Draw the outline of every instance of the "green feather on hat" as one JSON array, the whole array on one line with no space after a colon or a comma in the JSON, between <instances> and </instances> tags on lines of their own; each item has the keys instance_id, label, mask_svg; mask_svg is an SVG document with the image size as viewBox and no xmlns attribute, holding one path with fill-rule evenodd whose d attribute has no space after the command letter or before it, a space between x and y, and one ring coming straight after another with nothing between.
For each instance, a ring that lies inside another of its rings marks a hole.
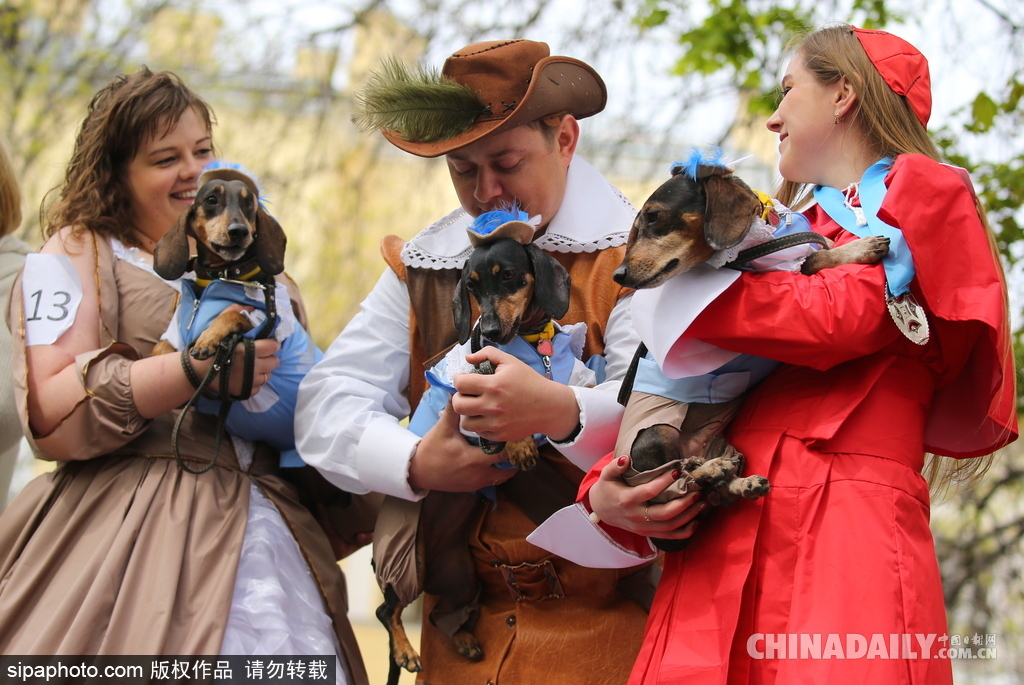
<instances>
[{"instance_id":1,"label":"green feather on hat","mask_svg":"<svg viewBox=\"0 0 1024 685\"><path fill-rule=\"evenodd\" d=\"M356 95L356 111L351 120L364 131L383 129L394 131L407 141L428 143L450 139L468 130L480 115L490 114L490 109L474 90L441 74L438 70L421 66L411 68L394 57L384 60L381 69L370 74L365 88Z\"/></svg>"}]
</instances>

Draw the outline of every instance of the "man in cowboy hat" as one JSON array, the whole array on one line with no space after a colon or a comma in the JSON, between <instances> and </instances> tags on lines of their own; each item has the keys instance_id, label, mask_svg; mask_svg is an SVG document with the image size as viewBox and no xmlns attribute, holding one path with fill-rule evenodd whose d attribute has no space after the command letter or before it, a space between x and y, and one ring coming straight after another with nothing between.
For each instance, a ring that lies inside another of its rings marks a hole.
<instances>
[{"instance_id":1,"label":"man in cowboy hat","mask_svg":"<svg viewBox=\"0 0 1024 685\"><path fill-rule=\"evenodd\" d=\"M625 291L612 282L635 212L626 199L575 152L581 131L576 121L602 111L607 97L604 84L592 67L570 57L550 56L547 44L524 40L473 43L449 57L440 75L411 71L393 62L372 78L361 95L358 119L404 151L424 157L445 157L461 206L407 242L390 235L381 246L388 266L357 314L305 380L300 390L296 425L299 453L335 484L351 492L379 491L402 503L418 503L429 491L470 492L497 485L497 505L483 508L469 542L482 588L473 631L485 653L479 662L460 656L439 628L425 620L422 635L423 683L625 682L637 651L647 615L640 594L627 591L644 572L586 569L544 552L524 540L540 520L572 500L584 470L613 447L621 411L615 392L637 345ZM495 375L460 374L452 405L421 439L398 423L414 409L425 387L424 365L457 342L450 303L471 245L466 232L476 215L516 203L537 227L532 243L554 256L568 271L572 282L569 310L562 322L588 324L584 357L605 358L608 382L593 388L574 388L551 381L511 356L489 347L468 358L473 364L489 358L497 367ZM460 427L493 441L509 441L540 433L549 437L537 469L528 473L496 469L504 454L486 455L460 435ZM374 544L383 543L381 518Z\"/></svg>"}]
</instances>

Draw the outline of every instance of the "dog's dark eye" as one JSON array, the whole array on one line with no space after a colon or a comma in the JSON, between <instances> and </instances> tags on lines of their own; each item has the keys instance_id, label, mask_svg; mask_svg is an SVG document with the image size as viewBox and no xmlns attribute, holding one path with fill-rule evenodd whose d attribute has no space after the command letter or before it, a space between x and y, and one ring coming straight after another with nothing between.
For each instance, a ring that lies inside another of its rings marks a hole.
<instances>
[{"instance_id":1,"label":"dog's dark eye","mask_svg":"<svg viewBox=\"0 0 1024 685\"><path fill-rule=\"evenodd\" d=\"M659 211L647 211L645 217L648 224L655 223L659 220L661 212Z\"/></svg>"},{"instance_id":2,"label":"dog's dark eye","mask_svg":"<svg viewBox=\"0 0 1024 685\"><path fill-rule=\"evenodd\" d=\"M217 206L219 198L215 195L212 194L205 197L204 200L204 204L207 206Z\"/></svg>"},{"instance_id":3,"label":"dog's dark eye","mask_svg":"<svg viewBox=\"0 0 1024 685\"><path fill-rule=\"evenodd\" d=\"M502 280L511 280L517 275L515 270L511 269L507 269L502 272Z\"/></svg>"},{"instance_id":4,"label":"dog's dark eye","mask_svg":"<svg viewBox=\"0 0 1024 685\"><path fill-rule=\"evenodd\" d=\"M474 292L476 289L476 282L474 281L468 281L466 285L466 289L471 292Z\"/></svg>"}]
</instances>

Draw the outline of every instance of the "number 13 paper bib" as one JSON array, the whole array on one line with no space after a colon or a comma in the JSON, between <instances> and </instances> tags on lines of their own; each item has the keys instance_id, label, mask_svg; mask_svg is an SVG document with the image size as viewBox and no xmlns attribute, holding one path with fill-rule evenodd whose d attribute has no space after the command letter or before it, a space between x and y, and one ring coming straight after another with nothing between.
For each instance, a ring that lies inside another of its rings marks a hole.
<instances>
[{"instance_id":1,"label":"number 13 paper bib","mask_svg":"<svg viewBox=\"0 0 1024 685\"><path fill-rule=\"evenodd\" d=\"M54 343L73 323L83 296L81 281L69 257L65 255L43 254L29 254L26 260L22 284L24 303L26 345L42 345Z\"/></svg>"}]
</instances>

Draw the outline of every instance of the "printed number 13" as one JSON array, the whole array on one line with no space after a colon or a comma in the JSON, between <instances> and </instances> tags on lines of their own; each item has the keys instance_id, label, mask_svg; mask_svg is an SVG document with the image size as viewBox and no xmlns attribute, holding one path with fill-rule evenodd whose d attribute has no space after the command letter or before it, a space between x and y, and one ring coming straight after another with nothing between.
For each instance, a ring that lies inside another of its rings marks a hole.
<instances>
[{"instance_id":1,"label":"printed number 13","mask_svg":"<svg viewBox=\"0 0 1024 685\"><path fill-rule=\"evenodd\" d=\"M52 294L55 301L59 297L63 296L63 301L50 303L51 307L59 311L59 316L46 316L45 318L51 321L62 321L69 315L69 311L67 307L71 299L71 295L67 292L63 291L56 291ZM27 322L41 320L43 317L39 315L39 311L43 294L43 290L38 290L28 296L35 299L35 304L31 316L26 319Z\"/></svg>"}]
</instances>

